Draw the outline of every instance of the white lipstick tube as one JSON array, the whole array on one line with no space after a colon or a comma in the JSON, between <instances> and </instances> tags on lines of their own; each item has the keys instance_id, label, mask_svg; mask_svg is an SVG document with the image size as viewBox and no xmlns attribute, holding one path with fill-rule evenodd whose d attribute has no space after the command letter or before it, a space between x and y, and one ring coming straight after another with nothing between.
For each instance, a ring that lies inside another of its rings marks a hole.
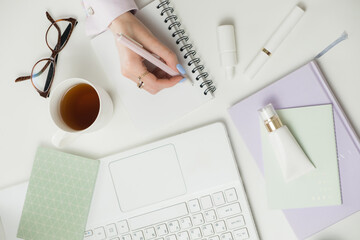
<instances>
[{"instance_id":1,"label":"white lipstick tube","mask_svg":"<svg viewBox=\"0 0 360 240\"><path fill-rule=\"evenodd\" d=\"M245 73L248 77L253 78L257 74L260 69L288 35L298 22L304 14L304 10L297 6L287 15L287 16L282 22L277 29L272 35L261 50L250 63L246 69Z\"/></svg>"}]
</instances>

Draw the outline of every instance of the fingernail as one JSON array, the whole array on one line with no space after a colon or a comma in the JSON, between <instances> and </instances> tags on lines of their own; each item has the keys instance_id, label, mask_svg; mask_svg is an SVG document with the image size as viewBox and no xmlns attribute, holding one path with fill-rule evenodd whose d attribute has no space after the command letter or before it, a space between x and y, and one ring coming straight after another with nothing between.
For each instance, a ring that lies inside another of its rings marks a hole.
<instances>
[{"instance_id":1,"label":"fingernail","mask_svg":"<svg viewBox=\"0 0 360 240\"><path fill-rule=\"evenodd\" d=\"M187 79L188 78L183 78L183 79L178 82L180 83L185 82Z\"/></svg>"},{"instance_id":2,"label":"fingernail","mask_svg":"<svg viewBox=\"0 0 360 240\"><path fill-rule=\"evenodd\" d=\"M186 74L186 72L182 65L181 64L177 64L176 67L181 74Z\"/></svg>"}]
</instances>

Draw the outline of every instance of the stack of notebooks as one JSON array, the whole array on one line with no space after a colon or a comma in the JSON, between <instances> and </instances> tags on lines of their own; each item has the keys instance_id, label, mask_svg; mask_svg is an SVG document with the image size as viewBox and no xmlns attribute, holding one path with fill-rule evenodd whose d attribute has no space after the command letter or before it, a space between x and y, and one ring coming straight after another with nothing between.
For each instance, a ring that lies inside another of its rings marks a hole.
<instances>
[{"instance_id":1,"label":"stack of notebooks","mask_svg":"<svg viewBox=\"0 0 360 240\"><path fill-rule=\"evenodd\" d=\"M303 239L327 227L360 210L360 191L357 191L360 180L360 142L323 76L315 61L312 61L272 84L234 105L229 110L232 119L240 134L243 138L266 180L266 184L269 208L276 209L282 209L292 228L299 239ZM287 184L283 181L276 159L268 141L264 127L259 118L257 110L268 104L272 103L282 120L290 129L302 148L316 167L315 170Z\"/></svg>"}]
</instances>

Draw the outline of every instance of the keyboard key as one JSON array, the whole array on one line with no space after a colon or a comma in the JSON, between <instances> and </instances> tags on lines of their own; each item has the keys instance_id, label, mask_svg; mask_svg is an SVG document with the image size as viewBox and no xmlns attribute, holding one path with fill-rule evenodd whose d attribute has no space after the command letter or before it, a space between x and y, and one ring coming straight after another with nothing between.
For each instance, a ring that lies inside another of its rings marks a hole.
<instances>
[{"instance_id":1,"label":"keyboard key","mask_svg":"<svg viewBox=\"0 0 360 240\"><path fill-rule=\"evenodd\" d=\"M177 234L177 236L178 240L190 240L190 239L189 235L187 231L184 231Z\"/></svg>"},{"instance_id":2,"label":"keyboard key","mask_svg":"<svg viewBox=\"0 0 360 240\"><path fill-rule=\"evenodd\" d=\"M199 202L197 199L192 199L194 200L190 200L188 203L189 209L191 213L199 212L201 210Z\"/></svg>"},{"instance_id":3,"label":"keyboard key","mask_svg":"<svg viewBox=\"0 0 360 240\"><path fill-rule=\"evenodd\" d=\"M217 206L224 204L225 204L225 200L222 192L216 192L218 193L214 193L213 196L214 204Z\"/></svg>"},{"instance_id":4,"label":"keyboard key","mask_svg":"<svg viewBox=\"0 0 360 240\"><path fill-rule=\"evenodd\" d=\"M195 240L196 239L200 239L202 236L200 229L201 228L195 228L190 230L190 235L191 239Z\"/></svg>"},{"instance_id":5,"label":"keyboard key","mask_svg":"<svg viewBox=\"0 0 360 240\"><path fill-rule=\"evenodd\" d=\"M84 238L89 237L93 235L93 231L92 230L88 230L84 232Z\"/></svg>"},{"instance_id":6,"label":"keyboard key","mask_svg":"<svg viewBox=\"0 0 360 240\"><path fill-rule=\"evenodd\" d=\"M188 217L184 217L186 218L182 218L180 221L181 230L182 229L187 229L192 227L192 223L190 218Z\"/></svg>"},{"instance_id":7,"label":"keyboard key","mask_svg":"<svg viewBox=\"0 0 360 240\"><path fill-rule=\"evenodd\" d=\"M165 208L134 217L94 229L90 229L84 232L84 240L245 240L250 238L249 234L253 229L247 229L245 221L245 217L239 201L239 196L243 193L233 188L228 189L207 195Z\"/></svg>"},{"instance_id":8,"label":"keyboard key","mask_svg":"<svg viewBox=\"0 0 360 240\"><path fill-rule=\"evenodd\" d=\"M208 225L203 225L201 228L204 236L206 237L214 234L214 230L212 225L210 224L206 224Z\"/></svg>"},{"instance_id":9,"label":"keyboard key","mask_svg":"<svg viewBox=\"0 0 360 240\"><path fill-rule=\"evenodd\" d=\"M166 225L165 224L161 224L161 225L156 226L156 232L158 236L163 236L168 234L169 233Z\"/></svg>"},{"instance_id":10,"label":"keyboard key","mask_svg":"<svg viewBox=\"0 0 360 240\"><path fill-rule=\"evenodd\" d=\"M171 233L176 232L180 230L180 226L178 221L176 220L174 221L173 221L168 224L169 228L169 230Z\"/></svg>"},{"instance_id":11,"label":"keyboard key","mask_svg":"<svg viewBox=\"0 0 360 240\"><path fill-rule=\"evenodd\" d=\"M219 236L213 236L209 238L207 239L209 240L220 240Z\"/></svg>"},{"instance_id":12,"label":"keyboard key","mask_svg":"<svg viewBox=\"0 0 360 240\"><path fill-rule=\"evenodd\" d=\"M132 239L135 240L145 240L144 236L142 232L143 231L139 231L132 233Z\"/></svg>"},{"instance_id":13,"label":"keyboard key","mask_svg":"<svg viewBox=\"0 0 360 240\"><path fill-rule=\"evenodd\" d=\"M241 228L243 229L236 230L233 232L235 239L236 240L242 240L247 239L249 238L249 234L248 233L247 228Z\"/></svg>"},{"instance_id":14,"label":"keyboard key","mask_svg":"<svg viewBox=\"0 0 360 240\"><path fill-rule=\"evenodd\" d=\"M227 233L225 233L221 235L220 239L223 240L233 240L232 234L229 232Z\"/></svg>"},{"instance_id":15,"label":"keyboard key","mask_svg":"<svg viewBox=\"0 0 360 240\"><path fill-rule=\"evenodd\" d=\"M117 232L116 225L114 224L110 224L106 226L105 225L106 234L108 238L117 236L118 235Z\"/></svg>"},{"instance_id":16,"label":"keyboard key","mask_svg":"<svg viewBox=\"0 0 360 240\"><path fill-rule=\"evenodd\" d=\"M177 218L182 217L188 214L188 210L186 204L187 203L182 203L151 212L138 216L131 218L128 220L130 228L133 229L138 229L155 224L164 222L173 219Z\"/></svg>"},{"instance_id":17,"label":"keyboard key","mask_svg":"<svg viewBox=\"0 0 360 240\"><path fill-rule=\"evenodd\" d=\"M217 211L219 218L223 218L235 215L241 213L240 203L235 203L222 207L218 208Z\"/></svg>"},{"instance_id":18,"label":"keyboard key","mask_svg":"<svg viewBox=\"0 0 360 240\"><path fill-rule=\"evenodd\" d=\"M243 216L239 215L241 216L237 216L232 218L227 219L227 224L229 228L229 229L233 229L241 227L245 225L245 221Z\"/></svg>"},{"instance_id":19,"label":"keyboard key","mask_svg":"<svg viewBox=\"0 0 360 240\"><path fill-rule=\"evenodd\" d=\"M227 190L226 189L225 194L227 202L232 202L237 200L238 199L237 194L235 188L232 188Z\"/></svg>"},{"instance_id":20,"label":"keyboard key","mask_svg":"<svg viewBox=\"0 0 360 240\"><path fill-rule=\"evenodd\" d=\"M132 238L130 234L125 234L127 235L121 236L121 240L132 240Z\"/></svg>"},{"instance_id":21,"label":"keyboard key","mask_svg":"<svg viewBox=\"0 0 360 240\"><path fill-rule=\"evenodd\" d=\"M200 225L205 223L203 222L205 222L202 214L200 213L192 216L192 221L194 225L195 226Z\"/></svg>"},{"instance_id":22,"label":"keyboard key","mask_svg":"<svg viewBox=\"0 0 360 240\"><path fill-rule=\"evenodd\" d=\"M121 234L129 232L129 228L127 222L128 221L123 220L125 221L121 221L117 223L118 229L119 234Z\"/></svg>"},{"instance_id":23,"label":"keyboard key","mask_svg":"<svg viewBox=\"0 0 360 240\"><path fill-rule=\"evenodd\" d=\"M205 218L207 222L215 221L217 219L216 214L214 210L208 210L210 211L206 211L205 214Z\"/></svg>"},{"instance_id":24,"label":"keyboard key","mask_svg":"<svg viewBox=\"0 0 360 240\"><path fill-rule=\"evenodd\" d=\"M205 210L213 207L213 204L210 196L207 196L203 197L200 199L203 210L204 208Z\"/></svg>"},{"instance_id":25,"label":"keyboard key","mask_svg":"<svg viewBox=\"0 0 360 240\"><path fill-rule=\"evenodd\" d=\"M216 233L221 233L226 231L226 229L227 231L226 226L224 221L219 221L214 224L214 225Z\"/></svg>"},{"instance_id":26,"label":"keyboard key","mask_svg":"<svg viewBox=\"0 0 360 240\"><path fill-rule=\"evenodd\" d=\"M105 231L103 227L99 227L99 228L94 229L94 235L96 240L102 240L106 239Z\"/></svg>"},{"instance_id":27,"label":"keyboard key","mask_svg":"<svg viewBox=\"0 0 360 240\"><path fill-rule=\"evenodd\" d=\"M166 235L165 240L177 240L177 239L176 235L172 234L172 235L167 236Z\"/></svg>"},{"instance_id":28,"label":"keyboard key","mask_svg":"<svg viewBox=\"0 0 360 240\"><path fill-rule=\"evenodd\" d=\"M148 228L144 230L144 236L146 240L148 240L152 239L156 237L155 229L153 228Z\"/></svg>"}]
</instances>

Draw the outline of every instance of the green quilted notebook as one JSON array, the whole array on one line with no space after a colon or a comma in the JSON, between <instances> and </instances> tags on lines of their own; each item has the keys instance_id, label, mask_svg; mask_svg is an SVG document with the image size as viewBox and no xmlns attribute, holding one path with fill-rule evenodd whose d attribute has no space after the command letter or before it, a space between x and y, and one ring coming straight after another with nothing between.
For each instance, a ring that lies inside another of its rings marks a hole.
<instances>
[{"instance_id":1,"label":"green quilted notebook","mask_svg":"<svg viewBox=\"0 0 360 240\"><path fill-rule=\"evenodd\" d=\"M85 158L45 148L39 148L35 158L31 175L18 231L17 237L27 240L82 240L83 238L95 183L99 166L99 161Z\"/></svg>"}]
</instances>

